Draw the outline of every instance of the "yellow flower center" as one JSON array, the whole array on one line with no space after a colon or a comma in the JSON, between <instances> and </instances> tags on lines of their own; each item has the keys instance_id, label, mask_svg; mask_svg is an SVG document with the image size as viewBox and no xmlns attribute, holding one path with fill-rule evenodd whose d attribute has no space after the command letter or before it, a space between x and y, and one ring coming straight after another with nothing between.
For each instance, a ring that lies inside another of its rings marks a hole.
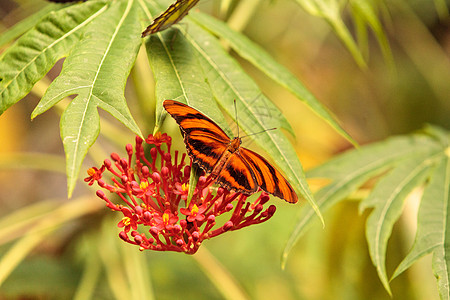
<instances>
[{"instance_id":1,"label":"yellow flower center","mask_svg":"<svg viewBox=\"0 0 450 300\"><path fill-rule=\"evenodd\" d=\"M189 187L189 184L187 183L182 184L182 188L181 186L183 192L188 191Z\"/></svg>"},{"instance_id":2,"label":"yellow flower center","mask_svg":"<svg viewBox=\"0 0 450 300\"><path fill-rule=\"evenodd\" d=\"M140 187L142 190L146 190L148 187L149 186L148 181L145 180L140 183Z\"/></svg>"},{"instance_id":3,"label":"yellow flower center","mask_svg":"<svg viewBox=\"0 0 450 300\"><path fill-rule=\"evenodd\" d=\"M161 137L161 132L158 131L154 136L154 139L159 140Z\"/></svg>"},{"instance_id":4,"label":"yellow flower center","mask_svg":"<svg viewBox=\"0 0 450 300\"><path fill-rule=\"evenodd\" d=\"M87 171L87 172L89 176L93 176L96 172L95 172L94 168L89 168Z\"/></svg>"},{"instance_id":5,"label":"yellow flower center","mask_svg":"<svg viewBox=\"0 0 450 300\"><path fill-rule=\"evenodd\" d=\"M196 215L198 213L199 209L196 204L194 204L191 210L191 213L192 215Z\"/></svg>"},{"instance_id":6,"label":"yellow flower center","mask_svg":"<svg viewBox=\"0 0 450 300\"><path fill-rule=\"evenodd\" d=\"M128 217L123 217L122 222L125 226L129 226L131 222L130 218Z\"/></svg>"},{"instance_id":7,"label":"yellow flower center","mask_svg":"<svg viewBox=\"0 0 450 300\"><path fill-rule=\"evenodd\" d=\"M169 214L165 213L164 213L162 217L163 221L164 224L168 224L169 220Z\"/></svg>"}]
</instances>

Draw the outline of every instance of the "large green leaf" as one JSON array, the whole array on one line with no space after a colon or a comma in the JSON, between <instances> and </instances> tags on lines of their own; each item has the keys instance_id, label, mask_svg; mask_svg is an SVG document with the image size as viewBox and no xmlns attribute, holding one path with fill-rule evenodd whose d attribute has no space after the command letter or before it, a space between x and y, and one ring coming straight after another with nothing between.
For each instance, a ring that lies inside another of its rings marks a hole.
<instances>
[{"instance_id":1,"label":"large green leaf","mask_svg":"<svg viewBox=\"0 0 450 300\"><path fill-rule=\"evenodd\" d=\"M320 216L304 176L302 168L294 149L283 133L279 130L263 131L269 128L276 127L283 127L285 120L277 109L260 91L256 84L226 52L215 37L194 23L189 23L189 30L183 32L198 52L200 61L207 78L213 94L223 109L227 112L230 117L235 118L234 101L236 101L237 110L239 114L239 125L247 134L263 132L250 137L257 142L260 147L264 149L284 172L294 186L316 210ZM261 108L271 113L266 117L261 116Z\"/></svg>"},{"instance_id":2,"label":"large green leaf","mask_svg":"<svg viewBox=\"0 0 450 300\"><path fill-rule=\"evenodd\" d=\"M366 62L360 50L354 40L349 30L345 24L340 14L341 6L344 2L337 0L330 0L326 1L320 0L296 0L308 13L317 17L323 18L332 28L352 55L357 64L362 68L366 68L367 66Z\"/></svg>"},{"instance_id":3,"label":"large green leaf","mask_svg":"<svg viewBox=\"0 0 450 300\"><path fill-rule=\"evenodd\" d=\"M308 178L328 178L331 182L317 192L315 196L318 205L321 211L325 211L332 206L348 197L369 179L376 176L389 169L395 168L399 164L415 155L421 155L425 157L431 153L438 153L443 150L439 143L434 139L426 135L414 135L410 136L398 137L391 138L385 141L363 147L360 149L347 152L338 156L332 160L312 170L307 173ZM286 263L287 256L292 248L298 240L312 224L314 213L310 207L304 207L299 217L297 225L294 229L286 245L283 255L282 264Z\"/></svg>"},{"instance_id":4,"label":"large green leaf","mask_svg":"<svg viewBox=\"0 0 450 300\"><path fill-rule=\"evenodd\" d=\"M12 46L5 51L0 60L0 114L12 105L20 100L30 91L34 84L46 74L60 58L66 56L78 40L88 24L106 9L105 2L101 1L92 1L72 6L49 14L44 18L31 30L24 35Z\"/></svg>"},{"instance_id":5,"label":"large green leaf","mask_svg":"<svg viewBox=\"0 0 450 300\"><path fill-rule=\"evenodd\" d=\"M438 286L441 299L450 299L450 293L449 289L450 275L449 243L450 237L450 204L450 148L447 146L445 154L441 156L437 166L431 176L431 180L424 190L418 214L418 220L416 237L413 247L405 258L399 265L391 278L395 278L407 269L416 261L427 254L433 253L433 269L438 282Z\"/></svg>"},{"instance_id":6,"label":"large green leaf","mask_svg":"<svg viewBox=\"0 0 450 300\"><path fill-rule=\"evenodd\" d=\"M49 13L49 12L60 9L65 7L60 5L50 3L43 8L36 11L28 17L20 21L6 31L0 34L0 47L1 47L17 38L35 26L45 16Z\"/></svg>"},{"instance_id":7,"label":"large green leaf","mask_svg":"<svg viewBox=\"0 0 450 300\"><path fill-rule=\"evenodd\" d=\"M167 30L160 33L154 34L147 38L146 47L149 60L156 82L156 88L157 108L156 113L157 123L155 129L157 131L163 119L167 114L163 113L162 102L167 99L179 101L194 107L216 121L226 132L231 133L223 116L218 107L213 100L211 92L205 76L197 58L197 54L185 36L176 30ZM154 16L156 9L149 5L142 8L149 20L153 14Z\"/></svg>"},{"instance_id":8,"label":"large green leaf","mask_svg":"<svg viewBox=\"0 0 450 300\"><path fill-rule=\"evenodd\" d=\"M150 61L157 81L157 98L159 103L166 99L175 99L186 103L198 109L213 119L229 133L222 116L211 96L211 92L221 106L231 118L236 119L234 102L235 100L239 117L238 122L243 131L249 134L263 131L269 128L274 127L291 129L286 120L272 102L263 95L255 83L229 55L222 47L217 39L194 23L186 21L188 30L179 25L176 30L169 30L151 36L146 44ZM251 137L276 161L276 163L283 169L294 185L313 206L314 202L305 180L302 169L294 150L284 135L278 130L271 130ZM153 6L147 6L147 16L151 18ZM162 108L157 110L157 120L161 119Z\"/></svg>"},{"instance_id":9,"label":"large green leaf","mask_svg":"<svg viewBox=\"0 0 450 300\"><path fill-rule=\"evenodd\" d=\"M287 129L292 135L295 135L290 125L281 112L261 91L255 82L247 75L239 64L233 59L229 55L218 41L207 31L194 24L189 24L186 34L190 39L200 55L202 64L208 77L211 88L216 98L231 117L236 118L233 103L235 99L238 105L238 113L254 119L252 123L257 124L264 123L264 126L260 126L256 128L249 128L248 134L257 132L255 129L260 131L271 127ZM195 30L190 30L192 26Z\"/></svg>"},{"instance_id":10,"label":"large green leaf","mask_svg":"<svg viewBox=\"0 0 450 300\"><path fill-rule=\"evenodd\" d=\"M369 250L371 258L377 270L379 276L386 290L391 294L385 264L385 259L388 240L391 234L394 224L401 215L406 198L413 189L421 185L429 174L429 170L434 161L429 158L430 153L424 153L404 160L389 173L382 178L373 190L369 197L363 200L360 205L362 210L370 207L374 208L367 221L366 230L366 236L369 246Z\"/></svg>"},{"instance_id":11,"label":"large green leaf","mask_svg":"<svg viewBox=\"0 0 450 300\"><path fill-rule=\"evenodd\" d=\"M141 28L137 21L139 7L136 0L113 1L108 10L94 20L86 29L84 35L65 62L60 76L53 81L33 113L33 117L47 110L65 97L76 94L76 96L65 110L61 119L61 133L66 154L69 196L73 190L81 164L89 148L95 142L100 130L98 107L107 111L138 135L141 135L140 130L129 112L124 95L124 91L126 80L133 65L141 42L139 35Z\"/></svg>"},{"instance_id":12,"label":"large green leaf","mask_svg":"<svg viewBox=\"0 0 450 300\"><path fill-rule=\"evenodd\" d=\"M367 27L369 27L373 30L374 34L377 39L381 49L386 61L393 67L394 62L388 39L387 38L382 25L376 13L376 7L384 5L382 1L350 0L349 2L351 6L353 13L353 17L355 20L355 25L358 33L358 37L359 47L363 49L368 48L369 44L368 40Z\"/></svg>"},{"instance_id":13,"label":"large green leaf","mask_svg":"<svg viewBox=\"0 0 450 300\"><path fill-rule=\"evenodd\" d=\"M380 46L386 60L392 67L393 63L393 59L387 38L382 28L382 26L377 16L377 10L385 5L383 1L351 0L346 1L332 0L322 1L324 0L296 0L296 2L304 8L311 15L322 18L328 23L347 48L359 66L363 68L367 67L364 55L368 57L368 50L369 44L368 39L367 28L371 28ZM352 36L351 31L346 24L342 15L342 10L348 1L354 21L358 40L358 45Z\"/></svg>"},{"instance_id":14,"label":"large green leaf","mask_svg":"<svg viewBox=\"0 0 450 300\"><path fill-rule=\"evenodd\" d=\"M225 39L238 54L249 61L276 82L294 94L297 98L305 103L314 112L324 120L330 124L335 130L355 145L356 143L341 127L335 120L331 114L297 78L286 68L278 63L261 47L254 43L245 36L238 32L234 31L221 21L204 14L194 12L189 15L203 27L221 38Z\"/></svg>"}]
</instances>

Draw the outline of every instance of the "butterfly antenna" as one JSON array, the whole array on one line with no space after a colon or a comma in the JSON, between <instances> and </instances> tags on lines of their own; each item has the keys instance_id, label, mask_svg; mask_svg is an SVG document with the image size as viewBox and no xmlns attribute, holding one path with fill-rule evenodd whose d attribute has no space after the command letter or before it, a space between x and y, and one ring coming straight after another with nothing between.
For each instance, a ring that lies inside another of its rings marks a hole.
<instances>
[{"instance_id":1,"label":"butterfly antenna","mask_svg":"<svg viewBox=\"0 0 450 300\"><path fill-rule=\"evenodd\" d=\"M275 128L266 129L259 132L249 134L242 137L240 138L243 138L255 135L260 134L267 131L275 130L278 128L273 127Z\"/></svg>"},{"instance_id":2,"label":"butterfly antenna","mask_svg":"<svg viewBox=\"0 0 450 300\"><path fill-rule=\"evenodd\" d=\"M237 128L237 137L239 137L239 126L238 119L237 110L236 101L234 98L234 105L235 113L235 117Z\"/></svg>"}]
</instances>

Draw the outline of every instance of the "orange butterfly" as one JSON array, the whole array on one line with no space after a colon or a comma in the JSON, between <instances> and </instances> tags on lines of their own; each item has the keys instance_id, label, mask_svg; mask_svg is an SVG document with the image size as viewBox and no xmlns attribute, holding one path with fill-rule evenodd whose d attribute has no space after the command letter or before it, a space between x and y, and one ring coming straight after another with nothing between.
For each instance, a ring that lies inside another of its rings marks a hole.
<instances>
[{"instance_id":1,"label":"orange butterfly","mask_svg":"<svg viewBox=\"0 0 450 300\"><path fill-rule=\"evenodd\" d=\"M249 195L255 193L259 187L263 190L280 198L291 203L296 203L298 198L293 188L283 176L264 158L258 154L248 149L241 147L241 139L237 137L230 139L224 131L210 119L195 109L177 101L169 100L165 100L163 105L166 110L176 121L179 124L189 156L222 187Z\"/></svg>"}]
</instances>

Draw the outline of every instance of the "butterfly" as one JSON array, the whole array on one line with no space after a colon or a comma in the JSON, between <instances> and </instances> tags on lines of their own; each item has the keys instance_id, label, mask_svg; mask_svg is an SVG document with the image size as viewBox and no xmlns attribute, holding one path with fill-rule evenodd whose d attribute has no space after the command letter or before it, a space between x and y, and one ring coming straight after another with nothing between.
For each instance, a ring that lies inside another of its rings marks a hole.
<instances>
[{"instance_id":1,"label":"butterfly","mask_svg":"<svg viewBox=\"0 0 450 300\"><path fill-rule=\"evenodd\" d=\"M214 121L195 109L183 103L172 100L165 100L163 103L165 110L173 117L180 127L188 153L192 160L214 179L217 184L228 190L236 191L248 195L255 193L260 188L268 193L272 194L290 203L296 203L298 198L294 190L287 180L264 158L260 155L252 151L241 146L241 138L237 137L230 139L227 135Z\"/></svg>"},{"instance_id":2,"label":"butterfly","mask_svg":"<svg viewBox=\"0 0 450 300\"><path fill-rule=\"evenodd\" d=\"M153 21L142 33L141 38L146 36L166 29L174 24L178 23L184 16L186 16L191 8L196 5L199 0L178 0L171 5L168 9L155 19Z\"/></svg>"}]
</instances>

